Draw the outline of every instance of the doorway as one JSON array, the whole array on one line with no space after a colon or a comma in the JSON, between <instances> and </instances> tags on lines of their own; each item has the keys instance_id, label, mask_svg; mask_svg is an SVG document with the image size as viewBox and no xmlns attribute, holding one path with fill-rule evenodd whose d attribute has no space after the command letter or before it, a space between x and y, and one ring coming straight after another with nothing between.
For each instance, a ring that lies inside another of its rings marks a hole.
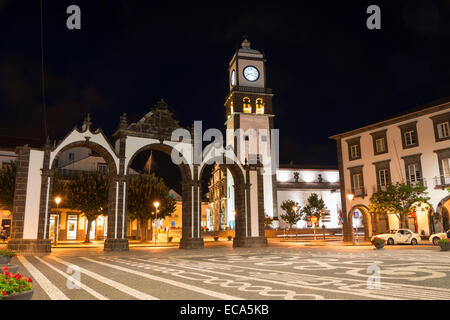
<instances>
[{"instance_id":1,"label":"doorway","mask_svg":"<svg viewBox=\"0 0 450 320\"><path fill-rule=\"evenodd\" d=\"M77 232L78 220L78 216L76 215L68 215L67 222L67 240L76 240L77 238Z\"/></svg>"}]
</instances>

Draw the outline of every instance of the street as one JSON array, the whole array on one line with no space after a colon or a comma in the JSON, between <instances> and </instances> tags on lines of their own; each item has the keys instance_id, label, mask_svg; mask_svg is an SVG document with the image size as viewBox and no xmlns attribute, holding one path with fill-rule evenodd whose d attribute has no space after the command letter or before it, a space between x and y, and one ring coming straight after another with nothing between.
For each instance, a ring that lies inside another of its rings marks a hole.
<instances>
[{"instance_id":1,"label":"street","mask_svg":"<svg viewBox=\"0 0 450 320\"><path fill-rule=\"evenodd\" d=\"M227 300L254 299L301 300L342 299L348 300L365 299L408 299L450 299L450 252L440 252L438 247L428 246L388 246L381 250L375 250L371 245L351 246L338 243L310 242L283 242L271 240L268 248L256 249L233 249L230 242L206 242L206 249L187 251L172 247L136 247L125 253L106 253L100 248L79 249L57 248L50 255L42 257L30 256L15 257L11 263L19 264L19 272L33 279L35 293L32 300L52 299L73 300L99 299L186 300L199 300L222 299Z\"/></svg>"}]
</instances>

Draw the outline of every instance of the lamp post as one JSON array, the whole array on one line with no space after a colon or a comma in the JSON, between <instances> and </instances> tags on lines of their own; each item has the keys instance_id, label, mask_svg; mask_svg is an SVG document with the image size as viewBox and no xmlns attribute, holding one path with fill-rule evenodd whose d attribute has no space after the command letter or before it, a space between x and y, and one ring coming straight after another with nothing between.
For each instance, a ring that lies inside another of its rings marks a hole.
<instances>
[{"instance_id":1,"label":"lamp post","mask_svg":"<svg viewBox=\"0 0 450 320\"><path fill-rule=\"evenodd\" d=\"M354 194L350 193L348 195L347 193L347 198L350 202L350 214L352 214L352 208L351 204L353 199L354 199ZM354 237L353 235L352 237L352 241L353 245L355 244ZM353 227L351 224L352 236L353 234ZM347 222L349 217L347 216ZM346 214L348 215L348 213Z\"/></svg>"},{"instance_id":2,"label":"lamp post","mask_svg":"<svg viewBox=\"0 0 450 320\"><path fill-rule=\"evenodd\" d=\"M58 233L59 217L59 214L57 214L55 215L54 224L54 244L56 247L57 243ZM59 204L60 204L62 200L61 197L57 196L54 200L57 205L58 210L59 208Z\"/></svg>"},{"instance_id":3,"label":"lamp post","mask_svg":"<svg viewBox=\"0 0 450 320\"><path fill-rule=\"evenodd\" d=\"M156 209L155 214L155 245L157 242L157 233L156 222L157 218L158 208L160 204L158 201L155 201L153 204Z\"/></svg>"}]
</instances>

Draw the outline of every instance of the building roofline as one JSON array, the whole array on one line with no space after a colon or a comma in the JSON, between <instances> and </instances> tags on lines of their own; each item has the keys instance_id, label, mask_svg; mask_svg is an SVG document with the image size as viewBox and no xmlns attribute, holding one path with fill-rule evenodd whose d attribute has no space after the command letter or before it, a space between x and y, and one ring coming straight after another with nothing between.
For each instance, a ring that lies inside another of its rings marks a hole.
<instances>
[{"instance_id":1,"label":"building roofline","mask_svg":"<svg viewBox=\"0 0 450 320\"><path fill-rule=\"evenodd\" d=\"M404 121L410 119L415 118L419 116L428 114L442 110L444 110L450 107L450 100L442 103L428 107L422 109L397 116L392 117L382 121L376 122L372 124L359 128L342 133L334 135L329 137L331 139L338 140L338 139L354 135L359 133L386 126L392 124Z\"/></svg>"},{"instance_id":2,"label":"building roofline","mask_svg":"<svg viewBox=\"0 0 450 320\"><path fill-rule=\"evenodd\" d=\"M278 168L279 169L286 169L305 170L321 170L325 171L330 170L338 170L338 167L333 165L302 165L280 164Z\"/></svg>"}]
</instances>

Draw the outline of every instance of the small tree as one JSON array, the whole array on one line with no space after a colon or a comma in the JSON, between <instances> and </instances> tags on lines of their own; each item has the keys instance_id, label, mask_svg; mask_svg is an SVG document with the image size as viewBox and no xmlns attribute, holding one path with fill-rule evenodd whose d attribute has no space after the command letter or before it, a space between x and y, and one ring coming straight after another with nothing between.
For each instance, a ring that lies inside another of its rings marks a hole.
<instances>
[{"instance_id":1,"label":"small tree","mask_svg":"<svg viewBox=\"0 0 450 320\"><path fill-rule=\"evenodd\" d=\"M1 169L0 170L0 209L6 210L13 211L13 203L14 199L15 183L17 168L17 162L13 161Z\"/></svg>"},{"instance_id":2,"label":"small tree","mask_svg":"<svg viewBox=\"0 0 450 320\"><path fill-rule=\"evenodd\" d=\"M302 212L305 216L306 217L311 217L315 216L316 217L318 221L322 218L322 211L327 208L326 207L324 202L322 198L319 198L319 194L313 193L308 197L307 202L307 204L302 208Z\"/></svg>"},{"instance_id":3,"label":"small tree","mask_svg":"<svg viewBox=\"0 0 450 320\"><path fill-rule=\"evenodd\" d=\"M398 218L399 222L400 228L409 228L408 221L408 213L412 211L413 212L423 203L427 203L430 198L425 195L427 195L426 188L420 184L415 185L396 182L396 184L388 184L384 190L380 189L370 197L369 211L376 214L393 214Z\"/></svg>"},{"instance_id":4,"label":"small tree","mask_svg":"<svg viewBox=\"0 0 450 320\"><path fill-rule=\"evenodd\" d=\"M160 219L170 215L176 210L176 202L169 194L169 190L162 179L158 178L153 174L141 174L133 177L130 181L128 187L128 213L130 218L137 219L139 225L141 241L145 241L147 237L146 233L149 219L152 227L152 221L156 218ZM156 201L160 202L160 206L157 213L153 204ZM151 228L151 234L153 229Z\"/></svg>"},{"instance_id":5,"label":"small tree","mask_svg":"<svg viewBox=\"0 0 450 320\"><path fill-rule=\"evenodd\" d=\"M289 229L299 221L302 217L302 212L301 212L299 204L295 201L291 200L284 200L281 205L281 209L283 209L286 213L281 215L280 217L289 225Z\"/></svg>"},{"instance_id":6,"label":"small tree","mask_svg":"<svg viewBox=\"0 0 450 320\"><path fill-rule=\"evenodd\" d=\"M63 189L67 202L67 207L72 209L79 210L85 215L88 221L85 239L86 243L90 242L90 231L92 223L98 216L107 214L108 210L108 198L109 180L106 174L98 172L92 172L86 173L84 172L77 175L67 183Z\"/></svg>"},{"instance_id":7,"label":"small tree","mask_svg":"<svg viewBox=\"0 0 450 320\"><path fill-rule=\"evenodd\" d=\"M266 213L264 219L264 224L265 228L267 228L272 225L274 219L268 215Z\"/></svg>"}]
</instances>

